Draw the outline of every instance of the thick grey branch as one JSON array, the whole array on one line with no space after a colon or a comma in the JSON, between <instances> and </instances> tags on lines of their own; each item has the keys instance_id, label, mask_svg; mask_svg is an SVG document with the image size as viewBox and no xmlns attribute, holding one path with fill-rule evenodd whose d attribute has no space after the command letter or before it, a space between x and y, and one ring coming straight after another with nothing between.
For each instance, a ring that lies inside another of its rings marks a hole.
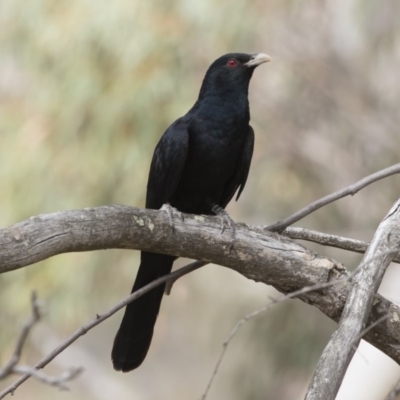
<instances>
[{"instance_id":1,"label":"thick grey branch","mask_svg":"<svg viewBox=\"0 0 400 400\"><path fill-rule=\"evenodd\" d=\"M65 252L98 250L112 248L138 249L181 256L219 264L235 270L250 279L272 285L285 294L307 286L333 281L348 275L347 271L340 263L312 252L292 240L259 228L250 228L243 224L236 224L236 240L233 248L229 251L231 237L228 229L221 235L219 222L215 217L186 215L184 222L175 219L175 231L172 235L167 214L162 211L140 209L121 205L114 205L88 209L62 212L34 217L0 231L0 272L7 272ZM385 313L391 313L394 317L388 319L368 333L366 339L372 344L400 363L400 332L396 316L400 316L400 308L383 298L379 298L375 301L369 325ZM348 285L342 284L326 288L320 291L307 293L300 296L301 300L317 307L324 313L335 321L339 321L348 293Z\"/></svg>"},{"instance_id":2,"label":"thick grey branch","mask_svg":"<svg viewBox=\"0 0 400 400\"><path fill-rule=\"evenodd\" d=\"M162 211L141 209L119 205L114 205L80 210L60 212L34 217L0 231L0 273L23 267L61 253L116 248L143 250L186 257L208 262L213 262L239 271L255 281L264 280L267 275L269 284L282 284L289 288L305 286L311 281L327 280L332 269L336 267L336 263L309 251L301 245L273 233L269 233L257 228L251 229L243 224L236 224L236 238L234 248L230 250L231 236L228 228L222 235L219 221L216 217L193 215L185 215L184 223L178 219L174 220L175 230L172 235L167 213ZM299 269L299 273L293 273L293 268Z\"/></svg>"},{"instance_id":3,"label":"thick grey branch","mask_svg":"<svg viewBox=\"0 0 400 400\"><path fill-rule=\"evenodd\" d=\"M360 267L353 279L353 284L340 321L339 326L326 347L319 361L306 397L307 400L334 400L336 396L348 366L361 339L361 333L366 325L373 301L387 267L400 248L400 198L379 226L367 251Z\"/></svg>"}]
</instances>

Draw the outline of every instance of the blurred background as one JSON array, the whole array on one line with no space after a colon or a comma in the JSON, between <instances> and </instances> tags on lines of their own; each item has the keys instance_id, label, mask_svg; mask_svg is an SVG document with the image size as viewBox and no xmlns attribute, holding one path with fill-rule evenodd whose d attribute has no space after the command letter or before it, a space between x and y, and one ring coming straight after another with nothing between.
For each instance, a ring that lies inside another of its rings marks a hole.
<instances>
[{"instance_id":1,"label":"blurred background","mask_svg":"<svg viewBox=\"0 0 400 400\"><path fill-rule=\"evenodd\" d=\"M196 100L204 73L212 61L226 52L267 52L274 61L255 70L250 89L252 124L256 133L256 147L247 186L239 202L227 206L234 220L265 226L303 207L307 203L399 161L400 46L399 1L367 2L360 0L270 0L116 1L80 0L0 0L0 228L38 214L118 203L143 207L149 165L156 142L169 124L186 112ZM84 366L85 373L70 385L72 392L61 392L31 380L16 391L15 399L170 399L179 400L198 399L205 388L224 341L239 318L269 301L276 294L272 288L252 282L226 268L210 265L176 282L171 296L164 299L151 349L143 366L130 374L115 373L110 362L111 345L121 318L121 312L87 334L51 363L46 371L57 374L71 366ZM0 276L0 363L8 361L21 325L30 315L30 292L36 288L47 315L35 329L21 361L33 364L79 327L129 294L136 273L139 252L110 250L99 252L61 255L41 263ZM302 400L317 360L336 325L315 309L295 300L279 305L260 318L247 324L231 343L208 398L240 400ZM370 241L376 226L399 195L399 177L391 177L315 213L297 225ZM363 343L337 398L370 400L381 399L400 375L399 368L388 358ZM381 289L391 301L400 301L398 266L392 267ZM361 256L307 244L310 248L341 261L352 270ZM0 383L3 388L15 379L8 379Z\"/></svg>"}]
</instances>

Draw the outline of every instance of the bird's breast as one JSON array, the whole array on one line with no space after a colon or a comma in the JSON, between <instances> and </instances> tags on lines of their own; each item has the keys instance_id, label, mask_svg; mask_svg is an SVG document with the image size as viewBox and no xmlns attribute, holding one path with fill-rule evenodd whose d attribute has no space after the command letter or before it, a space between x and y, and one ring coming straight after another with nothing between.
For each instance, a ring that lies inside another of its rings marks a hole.
<instances>
[{"instance_id":1,"label":"bird's breast","mask_svg":"<svg viewBox=\"0 0 400 400\"><path fill-rule=\"evenodd\" d=\"M225 188L234 175L241 156L245 140L246 128L236 129L232 126L228 128L227 124L221 127L211 125L205 121L202 125L202 128L190 132L188 156L185 165L184 171L176 191L175 201L178 208L185 212L202 213L207 213L203 205L208 201L212 201L218 204Z\"/></svg>"}]
</instances>

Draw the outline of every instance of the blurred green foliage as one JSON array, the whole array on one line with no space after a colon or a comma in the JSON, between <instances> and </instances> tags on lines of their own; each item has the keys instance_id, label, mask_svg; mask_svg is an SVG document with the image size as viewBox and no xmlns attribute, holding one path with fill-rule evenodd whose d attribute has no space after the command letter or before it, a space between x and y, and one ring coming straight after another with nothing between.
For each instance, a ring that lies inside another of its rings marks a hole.
<instances>
[{"instance_id":1,"label":"blurred green foliage","mask_svg":"<svg viewBox=\"0 0 400 400\"><path fill-rule=\"evenodd\" d=\"M165 128L193 105L207 66L220 55L230 51L269 52L274 62L256 70L250 90L252 124L256 132L256 148L248 185L239 203L228 206L236 220L265 225L295 211L306 203L398 161L400 152L398 139L400 88L398 69L400 55L398 18L400 5L395 1L366 3L360 0L320 2L239 0L151 1L39 0L32 2L4 0L0 1L0 226L5 226L37 214L114 203L142 206L153 148ZM114 374L108 356L119 319L115 318L75 345L88 352L101 371L90 368L74 386L73 399L114 398L103 389L96 392L92 383L119 393L119 398L159 399L164 398L184 399L200 397L221 344L236 321L245 313L265 303L270 290L217 267L208 267L177 283L160 316L154 345L144 366L132 375ZM6 362L22 320L29 314L29 293L35 288L46 303L48 331L63 337L129 292L139 255L128 250L58 256L34 266L0 276L0 362ZM334 325L310 307L293 302L280 306L244 330L232 344L210 398L235 399L301 399L311 370ZM367 189L353 198L339 201L306 219L301 225L367 239L398 194L399 179L394 177ZM16 398L57 398L66 397L49 388L30 382L16 392ZM48 333L27 348L27 361L32 363L43 354ZM359 257L319 248L323 253L337 257L351 267ZM82 365L81 357L73 362Z\"/></svg>"}]
</instances>

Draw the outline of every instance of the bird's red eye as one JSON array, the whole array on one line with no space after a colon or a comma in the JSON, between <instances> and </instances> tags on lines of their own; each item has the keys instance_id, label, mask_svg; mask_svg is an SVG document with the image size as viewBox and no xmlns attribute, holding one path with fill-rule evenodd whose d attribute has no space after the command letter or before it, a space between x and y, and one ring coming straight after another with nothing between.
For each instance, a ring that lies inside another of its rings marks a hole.
<instances>
[{"instance_id":1,"label":"bird's red eye","mask_svg":"<svg viewBox=\"0 0 400 400\"><path fill-rule=\"evenodd\" d=\"M236 60L232 58L227 61L227 66L231 68L232 68L236 67L238 63L237 60Z\"/></svg>"}]
</instances>

